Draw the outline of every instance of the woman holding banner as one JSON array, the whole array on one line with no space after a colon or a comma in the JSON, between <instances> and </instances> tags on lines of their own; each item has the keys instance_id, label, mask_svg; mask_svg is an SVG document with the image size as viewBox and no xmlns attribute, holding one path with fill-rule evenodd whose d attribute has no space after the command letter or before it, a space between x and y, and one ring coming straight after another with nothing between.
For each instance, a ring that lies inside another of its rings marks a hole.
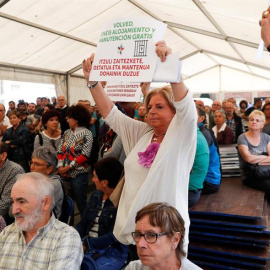
<instances>
[{"instance_id":1,"label":"woman holding banner","mask_svg":"<svg viewBox=\"0 0 270 270\"><path fill-rule=\"evenodd\" d=\"M175 83L171 83L171 88L165 87L151 91L145 98L145 104L148 114L149 124L132 119L121 113L107 96L102 87L100 82L89 81L89 76L91 71L94 54L83 61L83 70L88 86L101 114L106 122L121 138L125 152L127 156L124 166L125 170L125 182L119 203L117 216L114 230L114 234L119 241L126 244L134 243L131 234L133 228L134 228L136 212L143 207L153 202L166 202L176 207L184 219L186 230L184 250L187 251L189 225L188 206L188 190L189 174L193 163L196 147L196 130L197 126L196 111L191 93L187 89L183 82ZM166 46L165 42L161 41L156 44L156 53L162 62L166 61L166 57L171 53L171 49Z\"/></svg>"}]
</instances>

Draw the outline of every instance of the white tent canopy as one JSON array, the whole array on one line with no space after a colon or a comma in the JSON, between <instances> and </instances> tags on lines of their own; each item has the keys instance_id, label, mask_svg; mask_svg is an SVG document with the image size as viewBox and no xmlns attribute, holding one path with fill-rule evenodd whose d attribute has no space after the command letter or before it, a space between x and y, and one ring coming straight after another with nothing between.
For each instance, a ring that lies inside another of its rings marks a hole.
<instances>
[{"instance_id":1,"label":"white tent canopy","mask_svg":"<svg viewBox=\"0 0 270 270\"><path fill-rule=\"evenodd\" d=\"M101 28L106 20L123 17L127 18L134 17L149 16L164 22L169 25L164 38L174 52L178 52L183 62L182 74L192 92L209 93L220 93L228 91L270 91L270 60L269 53L264 51L261 59L256 59L255 55L260 41L260 28L258 23L262 12L268 5L268 0L251 0L247 1L239 0L112 0L53 0L4 0L0 12L1 43L0 58L0 80L15 80L51 83L55 84L57 93L67 95L71 104L79 99L90 99L90 95L85 86L85 82L82 76L81 61L95 51Z\"/></svg>"}]
</instances>

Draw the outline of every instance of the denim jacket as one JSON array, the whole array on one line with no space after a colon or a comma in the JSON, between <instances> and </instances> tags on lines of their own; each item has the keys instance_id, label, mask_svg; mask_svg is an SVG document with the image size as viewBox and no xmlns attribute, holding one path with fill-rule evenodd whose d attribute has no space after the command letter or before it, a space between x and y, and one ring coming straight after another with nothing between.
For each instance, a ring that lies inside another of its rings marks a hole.
<instances>
[{"instance_id":1,"label":"denim jacket","mask_svg":"<svg viewBox=\"0 0 270 270\"><path fill-rule=\"evenodd\" d=\"M97 190L93 192L92 196L90 198L86 209L82 217L81 221L77 224L76 229L80 235L82 239L82 241L85 245L88 251L106 249L106 255L107 257L110 253L112 256L127 257L127 246L120 243L114 236L112 232L114 227L117 211L110 199L106 200L98 221L99 225L98 232L98 237L90 237L89 232L94 223L96 217L102 205L102 201L103 193Z\"/></svg>"}]
</instances>

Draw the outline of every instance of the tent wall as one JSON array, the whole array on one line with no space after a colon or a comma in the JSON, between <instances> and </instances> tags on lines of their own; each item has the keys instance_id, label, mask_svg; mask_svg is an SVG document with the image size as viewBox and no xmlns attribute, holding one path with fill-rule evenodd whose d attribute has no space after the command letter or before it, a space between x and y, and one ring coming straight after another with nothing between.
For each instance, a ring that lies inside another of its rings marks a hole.
<instances>
[{"instance_id":1,"label":"tent wall","mask_svg":"<svg viewBox=\"0 0 270 270\"><path fill-rule=\"evenodd\" d=\"M51 74L44 73L40 72L32 71L7 67L0 67L0 80L22 81L24 82L43 83L52 84L53 82L53 75Z\"/></svg>"},{"instance_id":2,"label":"tent wall","mask_svg":"<svg viewBox=\"0 0 270 270\"><path fill-rule=\"evenodd\" d=\"M20 81L24 82L41 83L52 84L55 86L56 96L63 95L67 98L69 104L74 104L80 99L87 99L91 101L91 104L95 104L89 90L86 86L86 83L84 79L76 77L68 77L68 81L66 75L62 75L46 73L39 72L26 70L7 67L0 67L0 80ZM46 96L46 93L43 94Z\"/></svg>"},{"instance_id":3,"label":"tent wall","mask_svg":"<svg viewBox=\"0 0 270 270\"><path fill-rule=\"evenodd\" d=\"M94 105L95 103L93 99L89 89L87 88L85 79L76 77L70 77L69 80L69 102L71 104L77 103L76 102L81 99L84 100L90 100L91 104Z\"/></svg>"}]
</instances>

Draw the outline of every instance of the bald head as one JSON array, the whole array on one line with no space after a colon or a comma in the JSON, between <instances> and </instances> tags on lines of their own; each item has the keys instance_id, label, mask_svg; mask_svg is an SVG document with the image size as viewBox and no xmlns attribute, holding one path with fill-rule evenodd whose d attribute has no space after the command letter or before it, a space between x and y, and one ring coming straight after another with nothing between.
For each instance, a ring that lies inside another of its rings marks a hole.
<instances>
[{"instance_id":1,"label":"bald head","mask_svg":"<svg viewBox=\"0 0 270 270\"><path fill-rule=\"evenodd\" d=\"M234 110L234 106L233 103L230 102L226 102L224 106L225 112L227 116L229 116L233 115Z\"/></svg>"},{"instance_id":2,"label":"bald head","mask_svg":"<svg viewBox=\"0 0 270 270\"><path fill-rule=\"evenodd\" d=\"M58 96L57 99L57 103L59 107L59 108L63 108L66 104L66 100L64 96Z\"/></svg>"},{"instance_id":3,"label":"bald head","mask_svg":"<svg viewBox=\"0 0 270 270\"><path fill-rule=\"evenodd\" d=\"M221 110L221 105L220 101L216 100L214 101L213 101L212 105L212 109L213 113L218 110Z\"/></svg>"},{"instance_id":4,"label":"bald head","mask_svg":"<svg viewBox=\"0 0 270 270\"><path fill-rule=\"evenodd\" d=\"M204 111L205 109L204 102L201 100L196 100L196 103L195 101L196 106L198 106L202 108Z\"/></svg>"}]
</instances>

